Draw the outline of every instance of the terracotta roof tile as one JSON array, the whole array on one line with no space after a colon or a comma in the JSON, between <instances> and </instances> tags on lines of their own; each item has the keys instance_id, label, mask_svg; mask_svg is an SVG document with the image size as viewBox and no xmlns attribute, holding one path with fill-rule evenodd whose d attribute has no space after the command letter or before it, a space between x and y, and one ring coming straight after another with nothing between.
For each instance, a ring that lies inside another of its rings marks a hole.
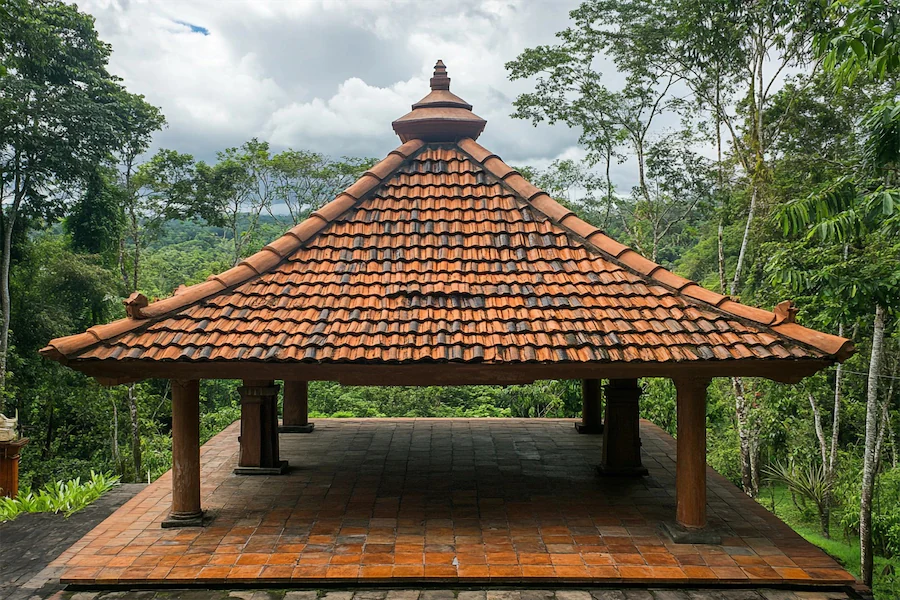
<instances>
[{"instance_id":1,"label":"terracotta roof tile","mask_svg":"<svg viewBox=\"0 0 900 600\"><path fill-rule=\"evenodd\" d=\"M771 312L743 305L675 275L583 222L470 138L452 142L407 141L328 205L234 268L137 311L140 316L93 328L82 334L54 340L41 352L71 364L141 360L194 362L249 360L265 361L399 363L428 361L494 363L541 362L673 362L779 358L784 359L844 360L853 349L850 341L810 330L793 323L791 306L780 307L781 321ZM439 94L436 101L453 101Z\"/></svg>"}]
</instances>

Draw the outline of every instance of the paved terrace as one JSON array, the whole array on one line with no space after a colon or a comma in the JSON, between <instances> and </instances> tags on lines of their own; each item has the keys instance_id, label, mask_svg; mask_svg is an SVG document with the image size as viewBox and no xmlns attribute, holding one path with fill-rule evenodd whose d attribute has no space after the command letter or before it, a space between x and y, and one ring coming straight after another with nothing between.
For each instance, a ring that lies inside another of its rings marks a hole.
<instances>
[{"instance_id":1,"label":"paved terrace","mask_svg":"<svg viewBox=\"0 0 900 600\"><path fill-rule=\"evenodd\" d=\"M281 455L293 466L289 475L266 477L235 476L239 422L232 425L201 448L203 505L213 518L206 528L160 529L170 506L171 472L157 480L60 556L51 566L64 567L62 582L87 585L365 585L611 585L770 586L836 588L853 583L853 576L716 473L709 470L709 522L724 533L722 545L675 545L659 531L659 523L674 516L675 440L650 422L641 422L644 460L651 476L637 479L600 479L593 468L600 460L601 436L577 435L570 420L512 419L319 419L314 434L281 434Z\"/></svg>"}]
</instances>

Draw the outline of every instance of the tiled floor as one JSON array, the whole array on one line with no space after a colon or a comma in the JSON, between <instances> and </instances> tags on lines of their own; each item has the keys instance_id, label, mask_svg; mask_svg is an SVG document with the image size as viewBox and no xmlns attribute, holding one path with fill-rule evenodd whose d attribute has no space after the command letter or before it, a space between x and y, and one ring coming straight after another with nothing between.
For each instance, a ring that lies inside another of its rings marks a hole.
<instances>
[{"instance_id":1,"label":"tiled floor","mask_svg":"<svg viewBox=\"0 0 900 600\"><path fill-rule=\"evenodd\" d=\"M674 440L653 424L642 422L644 460L651 476L637 479L602 479L593 470L600 458L601 436L577 435L570 420L506 419L317 419L315 433L281 435L282 456L293 466L289 475L266 477L234 476L231 471L237 460L237 422L202 448L203 505L215 518L207 528L161 529L159 524L169 510L170 473L148 487L66 552L53 564L66 567L63 582L89 584L340 583L411 582L479 584L602 583L781 585L839 585L853 582L852 576L720 476L709 471L709 522L724 532L722 545L675 545L657 527L674 515Z\"/></svg>"}]
</instances>

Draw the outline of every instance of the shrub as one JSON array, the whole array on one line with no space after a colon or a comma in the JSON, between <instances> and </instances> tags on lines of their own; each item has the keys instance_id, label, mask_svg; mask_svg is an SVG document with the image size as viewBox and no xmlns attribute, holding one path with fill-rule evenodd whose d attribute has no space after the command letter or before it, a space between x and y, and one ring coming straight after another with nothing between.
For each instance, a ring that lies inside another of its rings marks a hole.
<instances>
[{"instance_id":1,"label":"shrub","mask_svg":"<svg viewBox=\"0 0 900 600\"><path fill-rule=\"evenodd\" d=\"M111 488L118 484L119 478L106 474L99 474L92 471L90 481L82 483L80 477L67 481L59 481L48 484L36 492L26 489L21 490L15 498L0 498L0 522L12 520L20 514L28 512L63 512L67 517L87 506Z\"/></svg>"}]
</instances>

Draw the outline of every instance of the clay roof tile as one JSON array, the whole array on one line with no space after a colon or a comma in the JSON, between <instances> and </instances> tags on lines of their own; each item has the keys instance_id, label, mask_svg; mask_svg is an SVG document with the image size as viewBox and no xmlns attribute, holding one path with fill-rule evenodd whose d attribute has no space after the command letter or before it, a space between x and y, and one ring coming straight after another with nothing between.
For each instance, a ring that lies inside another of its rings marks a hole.
<instances>
[{"instance_id":1,"label":"clay roof tile","mask_svg":"<svg viewBox=\"0 0 900 600\"><path fill-rule=\"evenodd\" d=\"M133 317L50 342L40 353L78 368L100 362L117 374L127 361L227 362L236 361L333 363L460 362L494 364L532 362L670 362L760 360L816 361L816 366L847 358L854 351L851 341L811 330L792 322L796 310L784 303L774 312L746 306L668 271L584 221L474 141L484 124L466 103L451 93L445 67L437 64L430 94L394 125L405 143L365 173L359 180L304 221L237 266L198 285L182 288L173 297L132 308Z\"/></svg>"}]
</instances>

